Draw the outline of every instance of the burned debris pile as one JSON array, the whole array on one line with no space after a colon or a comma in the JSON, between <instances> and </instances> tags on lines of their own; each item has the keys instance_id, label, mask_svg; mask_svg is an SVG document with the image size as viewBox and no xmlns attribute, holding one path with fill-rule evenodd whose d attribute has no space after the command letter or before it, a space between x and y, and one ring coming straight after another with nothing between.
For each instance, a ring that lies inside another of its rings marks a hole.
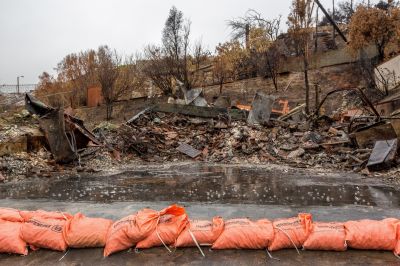
<instances>
[{"instance_id":1,"label":"burned debris pile","mask_svg":"<svg viewBox=\"0 0 400 266\"><path fill-rule=\"evenodd\" d=\"M304 105L282 111L273 109L274 99L258 92L252 106L233 106L228 108L167 103L157 103L149 106L124 123L116 125L109 122L102 122L96 126L92 132L83 125L83 121L59 109L48 107L31 96L26 95L26 110L14 116L14 121L3 126L0 133L1 171L4 176L29 177L41 176L46 177L63 172L67 173L88 172L108 170L115 166L128 165L132 163L163 163L193 160L198 162L219 163L281 164L301 168L314 168L361 172L365 174L394 168L397 164L398 137L400 133L400 121L396 116L382 117L361 93L361 101L365 103L362 114L352 115L347 111L330 116L319 115L318 111L311 115L305 115ZM22 121L18 128L11 125L17 121Z\"/></svg>"},{"instance_id":2,"label":"burned debris pile","mask_svg":"<svg viewBox=\"0 0 400 266\"><path fill-rule=\"evenodd\" d=\"M2 174L0 178L0 182L4 181L40 177L50 177L55 176L60 177L74 174L84 171L89 172L94 170L93 167L99 165L92 156L95 152L97 157L102 157L109 152L101 150L103 146L91 132L85 128L82 121L68 114L61 110L46 106L32 96L27 94L25 97L25 110L22 105L16 109L1 114L0 141L0 170ZM102 165L110 165L109 163L103 162ZM92 168L85 167L85 165L92 165Z\"/></svg>"},{"instance_id":3,"label":"burned debris pile","mask_svg":"<svg viewBox=\"0 0 400 266\"><path fill-rule=\"evenodd\" d=\"M345 146L351 144L347 135L338 125L338 129L330 126L316 131L311 131L302 124L283 123L279 121L270 121L268 126L257 125L249 126L246 121L231 121L227 118L222 117L218 119L203 118L156 112L148 112L129 124L120 126L117 130L109 131L107 141L124 154L133 153L147 161L153 162L174 161L183 160L191 157L198 161L228 163L250 163L283 162L302 167L315 166L325 167L327 165L343 168L347 168L359 165L363 159L356 158L361 154L365 157L365 152L370 153L370 150L359 151ZM181 147L186 145L186 149Z\"/></svg>"},{"instance_id":4,"label":"burned debris pile","mask_svg":"<svg viewBox=\"0 0 400 266\"><path fill-rule=\"evenodd\" d=\"M381 117L362 92L360 96L366 110L362 115L350 116L346 112L329 117L315 114L310 116L305 115L303 105L278 115L272 111L271 97L263 95L256 95L253 106L240 109L232 108L201 107L189 105L161 104L148 108L117 128L102 133L107 143L124 156L136 156L147 162L171 162L192 159L197 161L219 163L280 163L298 167L330 168L360 172L367 174L371 171L379 171L389 169L397 164L397 143L400 121L395 117Z\"/></svg>"}]
</instances>

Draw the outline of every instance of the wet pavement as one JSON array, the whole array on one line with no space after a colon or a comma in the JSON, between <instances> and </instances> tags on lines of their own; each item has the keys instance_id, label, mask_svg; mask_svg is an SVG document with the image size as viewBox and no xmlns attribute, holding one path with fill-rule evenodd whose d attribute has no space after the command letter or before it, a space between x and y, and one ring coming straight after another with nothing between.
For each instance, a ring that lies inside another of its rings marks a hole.
<instances>
[{"instance_id":1,"label":"wet pavement","mask_svg":"<svg viewBox=\"0 0 400 266\"><path fill-rule=\"evenodd\" d=\"M398 207L400 203L399 192L394 188L372 179L366 179L362 176L351 173L331 173L302 170L275 166L264 167L256 166L232 166L197 164L180 164L165 167L155 166L141 167L119 173L97 176L81 177L61 179L39 179L22 182L5 184L0 186L0 198L19 199L46 199L77 202L84 201L107 203L122 201L168 201L246 204L316 206L337 206L352 205Z\"/></svg>"},{"instance_id":2,"label":"wet pavement","mask_svg":"<svg viewBox=\"0 0 400 266\"><path fill-rule=\"evenodd\" d=\"M140 166L117 173L61 179L29 180L25 182L4 184L0 185L0 206L33 210L38 209L66 211L71 213L82 212L88 216L109 218L115 220L146 207L160 209L173 203L178 203L185 206L190 217L196 219L207 219L219 214L227 219L241 217L276 219L294 216L300 212L311 212L315 221L343 221L355 219L381 219L391 217L400 218L400 191L376 179L367 179L358 174L336 173L319 170L296 169L279 166L234 166L195 164L191 163L162 166ZM169 265L182 264L207 265L256 265L267 264L290 265L294 264L343 265L351 264L370 265L400 265L400 261L389 252L349 251L344 253L326 252L302 252L300 256L294 251L287 250L274 253L281 261L270 260L264 251L206 251L206 258L202 258L196 249L177 250L171 255L164 249L159 248L142 251L138 254L134 252L124 252L103 260L102 249L72 250L59 262L64 253L45 251L32 252L26 257L0 255L0 264L5 265L131 265L141 264L148 265L165 264Z\"/></svg>"},{"instance_id":3,"label":"wet pavement","mask_svg":"<svg viewBox=\"0 0 400 266\"><path fill-rule=\"evenodd\" d=\"M280 261L270 259L264 251L216 251L204 250L206 256L204 259L196 249L180 249L170 254L164 249L158 248L138 252L123 252L107 258L102 258L102 249L70 250L65 258L63 253L39 250L25 257L13 256L0 256L0 263L3 265L18 265L22 266L39 265L43 266L62 265L94 265L98 266L105 265L205 265L225 265L229 266L236 265L300 265L376 265L394 266L400 264L399 260L389 252L354 251L338 252L315 252L311 251L303 252L299 256L295 250L286 250L275 252L273 256L280 259Z\"/></svg>"}]
</instances>

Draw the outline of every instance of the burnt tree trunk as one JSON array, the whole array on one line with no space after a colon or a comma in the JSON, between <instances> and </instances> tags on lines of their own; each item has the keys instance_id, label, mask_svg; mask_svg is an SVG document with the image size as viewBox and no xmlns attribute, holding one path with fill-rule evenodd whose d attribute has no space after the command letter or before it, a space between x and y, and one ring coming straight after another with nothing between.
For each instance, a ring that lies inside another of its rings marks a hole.
<instances>
[{"instance_id":1,"label":"burnt tree trunk","mask_svg":"<svg viewBox=\"0 0 400 266\"><path fill-rule=\"evenodd\" d=\"M310 101L309 97L310 91L309 81L308 72L308 61L306 56L305 55L303 59L304 61L304 71L305 89L305 97L306 105L305 110L306 114L309 114L309 109L310 111L309 105L310 107Z\"/></svg>"},{"instance_id":2,"label":"burnt tree trunk","mask_svg":"<svg viewBox=\"0 0 400 266\"><path fill-rule=\"evenodd\" d=\"M315 84L315 109L318 116L319 114L319 112L318 107L320 103L319 91L319 87L318 84Z\"/></svg>"},{"instance_id":3,"label":"burnt tree trunk","mask_svg":"<svg viewBox=\"0 0 400 266\"><path fill-rule=\"evenodd\" d=\"M113 105L112 103L106 103L106 120L108 121L112 119Z\"/></svg>"}]
</instances>

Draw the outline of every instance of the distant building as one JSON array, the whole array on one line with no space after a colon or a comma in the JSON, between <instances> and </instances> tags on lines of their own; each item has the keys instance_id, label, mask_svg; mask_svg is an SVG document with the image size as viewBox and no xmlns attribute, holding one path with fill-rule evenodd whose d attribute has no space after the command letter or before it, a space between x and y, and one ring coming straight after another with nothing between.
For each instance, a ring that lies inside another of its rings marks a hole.
<instances>
[{"instance_id":1,"label":"distant building","mask_svg":"<svg viewBox=\"0 0 400 266\"><path fill-rule=\"evenodd\" d=\"M375 79L378 87L383 91L391 91L399 87L400 85L400 55L397 56L389 60L378 66L375 70Z\"/></svg>"}]
</instances>

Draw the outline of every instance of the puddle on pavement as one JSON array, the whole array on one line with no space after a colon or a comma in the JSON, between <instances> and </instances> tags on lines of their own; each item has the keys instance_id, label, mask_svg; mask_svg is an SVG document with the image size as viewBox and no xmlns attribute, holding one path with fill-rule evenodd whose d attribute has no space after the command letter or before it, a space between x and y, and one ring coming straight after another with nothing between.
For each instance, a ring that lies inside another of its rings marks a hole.
<instances>
[{"instance_id":1,"label":"puddle on pavement","mask_svg":"<svg viewBox=\"0 0 400 266\"><path fill-rule=\"evenodd\" d=\"M0 198L19 199L48 199L66 201L81 201L104 202L127 201L156 201L179 202L193 202L276 205L327 206L358 205L368 206L393 207L400 207L400 192L390 187L382 185L365 185L363 181L352 182L351 177L331 180L329 177L313 176L303 172L232 166L209 166L202 164L175 166L165 169L134 170L110 176L72 178L63 180L53 179L30 181L17 184L5 184L0 186Z\"/></svg>"}]
</instances>

